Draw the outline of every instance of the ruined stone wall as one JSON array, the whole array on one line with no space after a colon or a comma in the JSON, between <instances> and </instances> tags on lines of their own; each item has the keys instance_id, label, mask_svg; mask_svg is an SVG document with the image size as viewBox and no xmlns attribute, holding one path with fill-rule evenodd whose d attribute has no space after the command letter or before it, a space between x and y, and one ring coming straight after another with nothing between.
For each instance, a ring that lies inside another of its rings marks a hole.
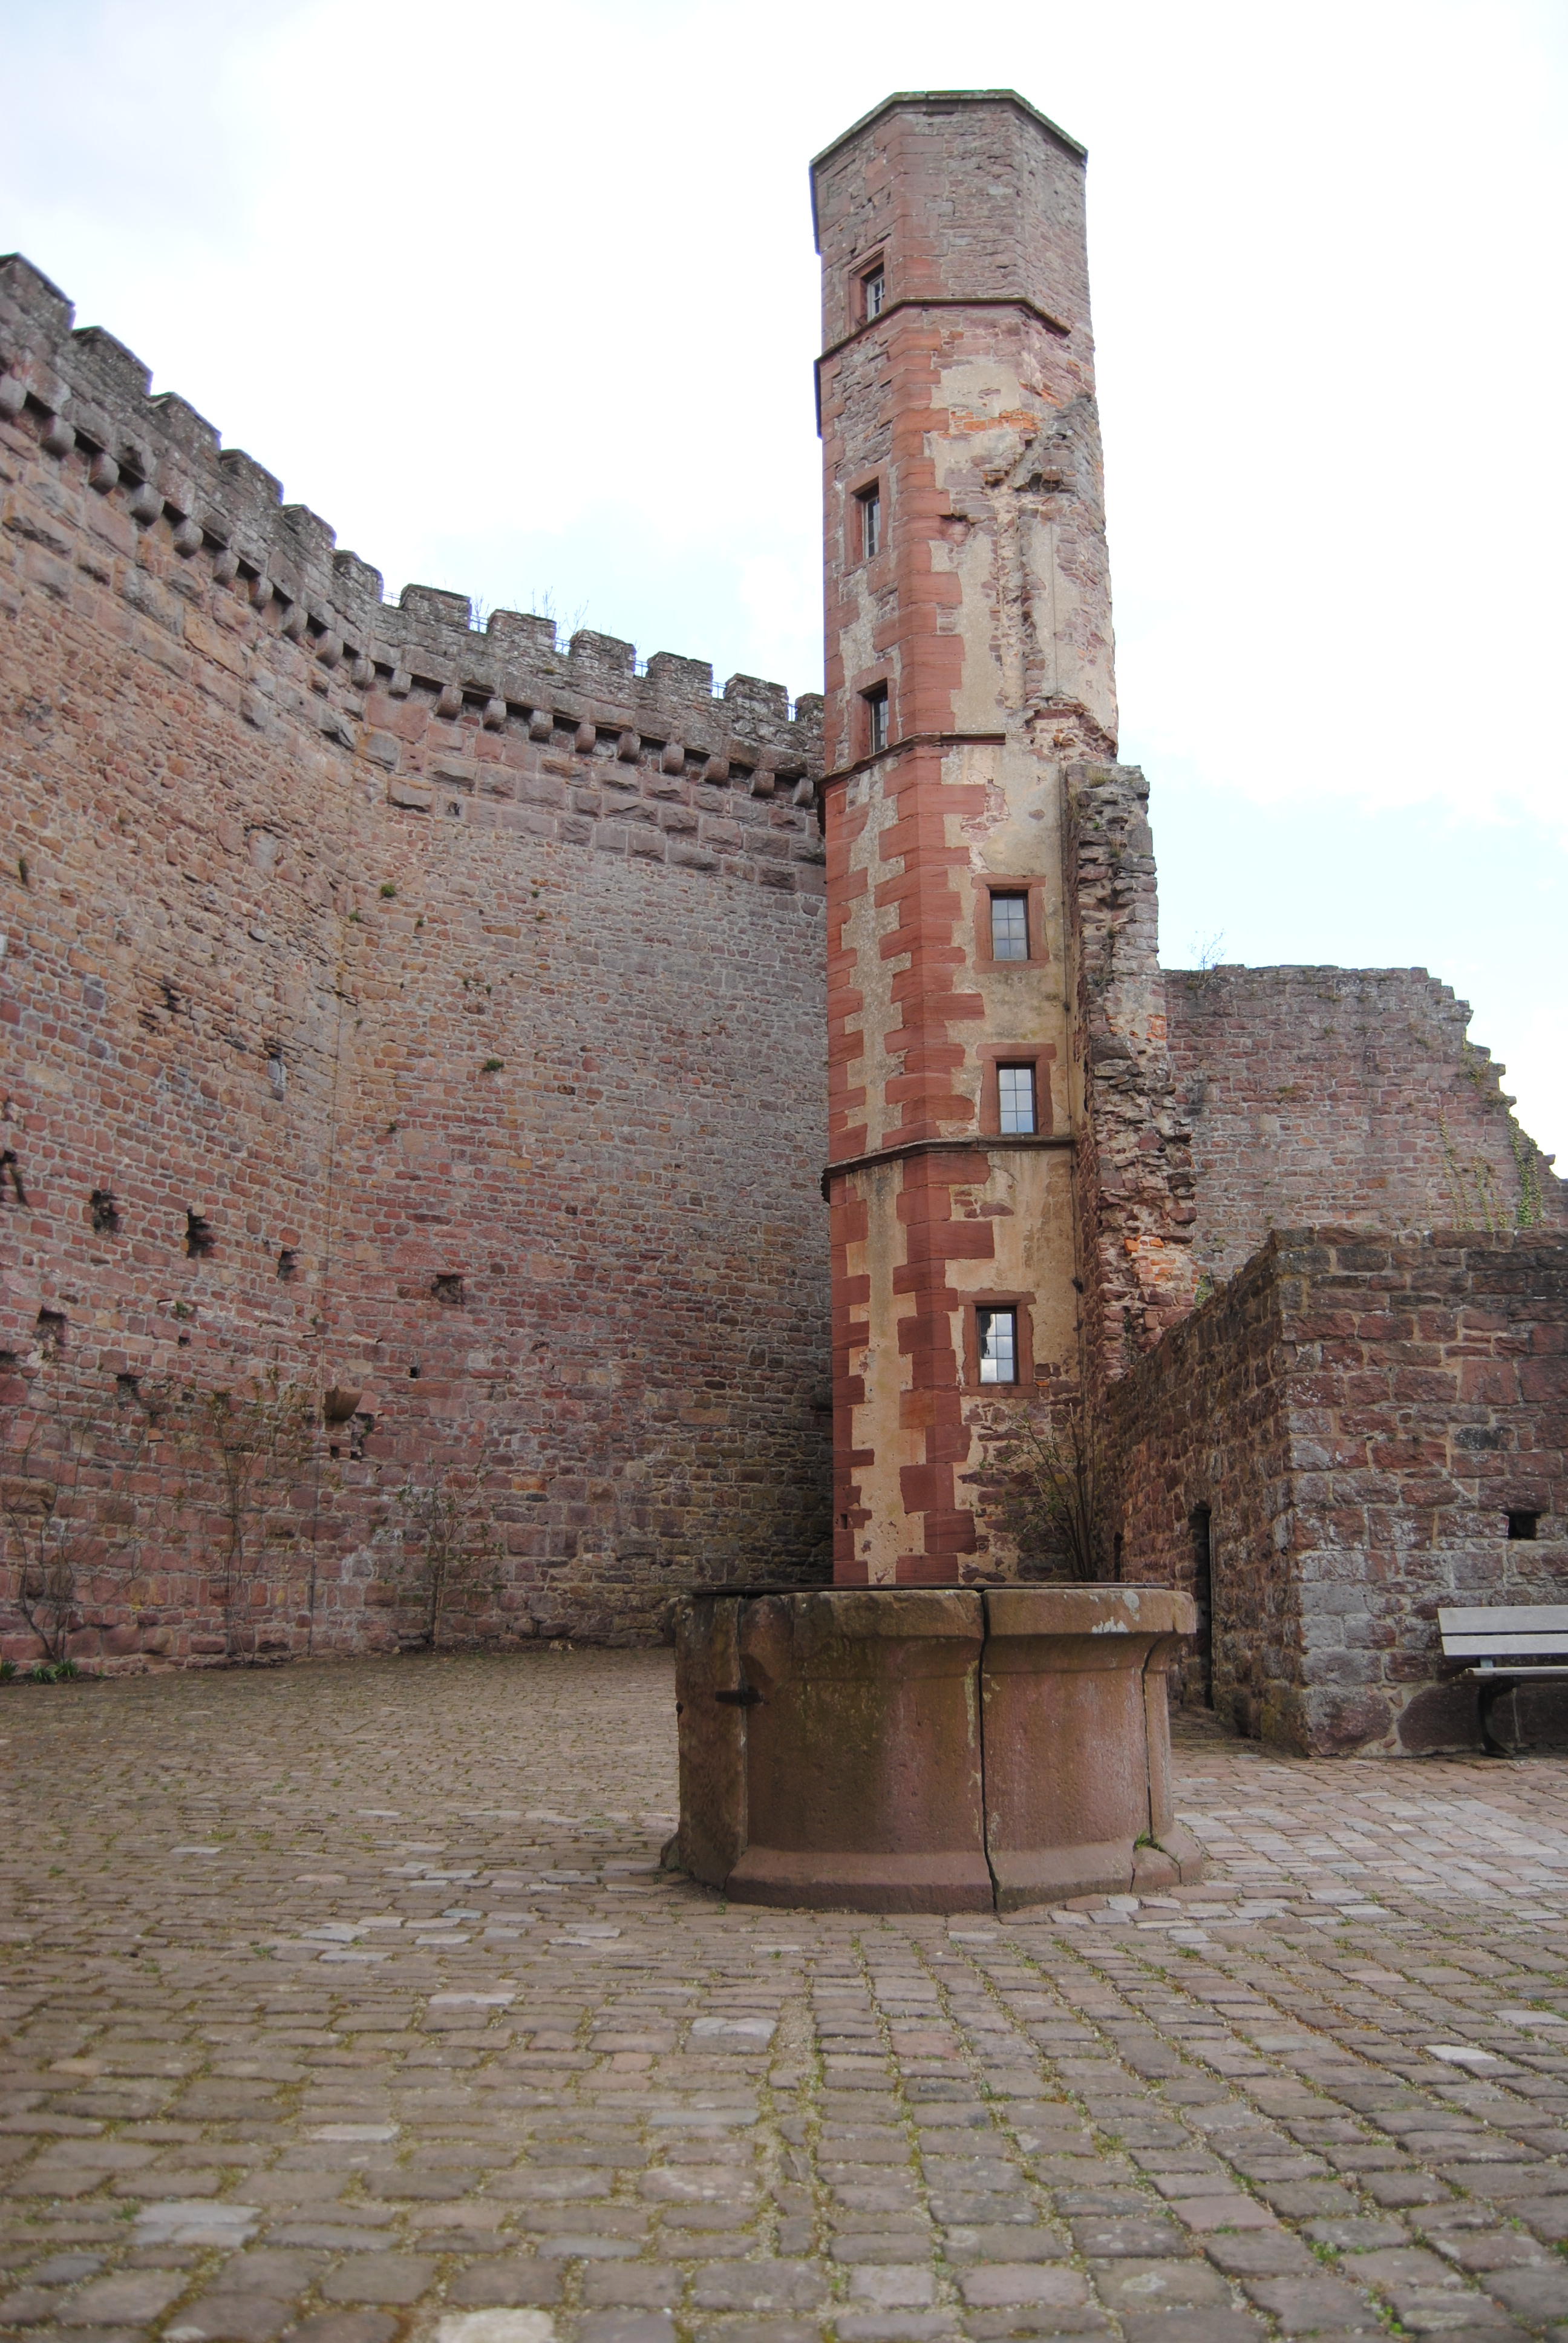
<instances>
[{"instance_id":1,"label":"ruined stone wall","mask_svg":"<svg viewBox=\"0 0 1568 2343\"><path fill-rule=\"evenodd\" d=\"M1224 1592L1222 1624L1215 1629L1211 1685L1208 1654L1191 1647L1171 1679L1190 1704L1211 1703L1239 1731L1257 1729L1257 1685L1289 1686L1295 1679L1299 1626L1296 1584L1276 1542L1276 1523L1289 1513L1290 1453L1285 1416L1285 1360L1281 1284L1264 1255L1137 1362L1109 1394L1104 1422L1118 1574L1124 1582L1170 1584L1201 1600L1192 1518L1201 1506L1211 1508L1211 1584ZM1281 1730L1271 1709L1268 1730Z\"/></svg>"},{"instance_id":2,"label":"ruined stone wall","mask_svg":"<svg viewBox=\"0 0 1568 2343\"><path fill-rule=\"evenodd\" d=\"M1276 1226L1363 1218L1382 1227L1568 1225L1568 1190L1514 1120L1489 1053L1466 1041L1469 1008L1422 969L1223 968L1164 973L1171 1056L1181 1112L1190 1127L1198 1199L1194 1254L1211 1280L1231 1275Z\"/></svg>"},{"instance_id":3,"label":"ruined stone wall","mask_svg":"<svg viewBox=\"0 0 1568 2343\"><path fill-rule=\"evenodd\" d=\"M146 370L102 333L72 334L68 306L24 262L0 266L0 1031L5 1046L4 1164L0 1166L0 1344L14 1429L65 1361L73 1375L230 1383L268 1368L358 1401L288 1492L265 1639L275 1648L387 1643L398 1626L386 1578L399 1483L446 1474L483 1509L502 1556L487 1631L648 1634L675 1586L733 1574L813 1574L829 1534L820 847L813 801L820 706L743 677L715 698L706 667L581 633L563 654L547 620L500 611L477 634L461 598L413 588L387 607L377 575L176 398L148 398ZM216 1656L209 1511L188 1463L144 1475L95 1577L85 1654Z\"/></svg>"},{"instance_id":4,"label":"ruined stone wall","mask_svg":"<svg viewBox=\"0 0 1568 2343\"><path fill-rule=\"evenodd\" d=\"M1475 1688L1440 1654L1439 1605L1568 1601L1568 1239L1553 1232L1382 1236L1335 1227L1273 1232L1260 1253L1123 1379L1111 1403L1124 1578L1193 1588L1193 1509L1211 1507L1214 1706L1238 1728L1320 1755L1358 1748L1411 1752L1475 1744ZM1568 1738L1568 1701L1547 1688L1520 1699L1527 1731ZM1534 1537L1509 1537L1509 1512L1536 1515Z\"/></svg>"},{"instance_id":5,"label":"ruined stone wall","mask_svg":"<svg viewBox=\"0 0 1568 2343\"><path fill-rule=\"evenodd\" d=\"M1179 1108L1167 1039L1166 980L1159 967L1157 881L1145 777L1137 767L1088 765L1070 768L1065 777L1067 921L1073 1000L1072 1080L1084 1373L1090 1391L1100 1393L1191 1310L1195 1291L1193 1173L1188 1131Z\"/></svg>"}]
</instances>

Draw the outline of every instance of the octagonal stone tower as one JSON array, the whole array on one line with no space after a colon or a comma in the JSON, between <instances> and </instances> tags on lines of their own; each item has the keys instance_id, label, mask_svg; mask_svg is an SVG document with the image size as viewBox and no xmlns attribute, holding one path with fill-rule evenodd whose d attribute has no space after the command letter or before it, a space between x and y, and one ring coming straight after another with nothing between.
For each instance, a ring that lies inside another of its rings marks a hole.
<instances>
[{"instance_id":1,"label":"octagonal stone tower","mask_svg":"<svg viewBox=\"0 0 1568 2343\"><path fill-rule=\"evenodd\" d=\"M1150 1112L1165 1052L1141 778L1115 767L1109 584L1088 322L1081 148L1008 92L893 96L812 166L826 325L819 375L826 480L828 860L837 1509L834 1587L695 1590L677 1628L681 1797L678 1860L739 1901L872 1910L1011 1910L1068 1896L1192 1879L1201 1860L1171 1808L1166 1674L1196 1616L1191 1597L1158 1587L1003 1584L1009 1560L978 1502L989 1446L1034 1399L1103 1383L1111 1343L1157 1328L1172 1188L1141 1168L1181 1135ZM1095 1056L1111 1071L1103 1111L1084 1087Z\"/></svg>"},{"instance_id":2,"label":"octagonal stone tower","mask_svg":"<svg viewBox=\"0 0 1568 2343\"><path fill-rule=\"evenodd\" d=\"M818 366L825 484L827 697L823 801L828 846L837 1584L951 1584L982 1544L969 1474L983 1461L982 1430L1021 1399L1078 1380L1081 1244L1073 1195L1074 1070L1062 833L1063 771L1114 759L1117 725L1101 458L1090 334L1082 147L1010 91L894 95L818 156L811 176L823 286L823 355Z\"/></svg>"}]
</instances>

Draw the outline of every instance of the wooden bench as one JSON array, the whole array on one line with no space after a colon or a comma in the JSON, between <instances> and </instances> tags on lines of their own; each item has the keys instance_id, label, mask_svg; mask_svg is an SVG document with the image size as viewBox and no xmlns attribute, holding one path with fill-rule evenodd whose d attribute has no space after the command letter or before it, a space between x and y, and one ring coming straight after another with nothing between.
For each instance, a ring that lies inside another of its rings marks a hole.
<instances>
[{"instance_id":1,"label":"wooden bench","mask_svg":"<svg viewBox=\"0 0 1568 2343\"><path fill-rule=\"evenodd\" d=\"M1490 1723L1493 1707L1502 1693L1522 1682L1550 1678L1568 1678L1568 1605L1508 1606L1440 1609L1438 1614L1444 1656L1476 1659L1480 1664L1465 1672L1478 1682L1479 1723L1484 1749L1488 1755L1507 1757L1513 1754L1493 1735ZM1550 1664L1551 1655L1560 1655L1563 1664Z\"/></svg>"}]
</instances>

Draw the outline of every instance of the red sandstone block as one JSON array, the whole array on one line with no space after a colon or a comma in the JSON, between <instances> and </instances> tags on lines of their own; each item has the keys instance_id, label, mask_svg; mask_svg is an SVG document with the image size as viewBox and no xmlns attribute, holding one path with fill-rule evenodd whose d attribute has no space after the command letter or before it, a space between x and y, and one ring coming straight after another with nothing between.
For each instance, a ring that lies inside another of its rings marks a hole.
<instances>
[{"instance_id":1,"label":"red sandstone block","mask_svg":"<svg viewBox=\"0 0 1568 2343\"><path fill-rule=\"evenodd\" d=\"M871 892L875 909L900 909L901 933L907 926L912 936L922 918L933 930L939 941L950 941L962 907L937 871L914 861L895 876L879 880Z\"/></svg>"},{"instance_id":2,"label":"red sandstone block","mask_svg":"<svg viewBox=\"0 0 1568 2343\"><path fill-rule=\"evenodd\" d=\"M939 1424L960 1424L962 1421L963 1406L962 1396L956 1387L947 1388L925 1388L900 1393L899 1419L900 1428L918 1429Z\"/></svg>"},{"instance_id":3,"label":"red sandstone block","mask_svg":"<svg viewBox=\"0 0 1568 2343\"><path fill-rule=\"evenodd\" d=\"M937 1509L950 1508L953 1492L951 1468L939 1463L900 1466L899 1476L902 1506L906 1514L923 1513Z\"/></svg>"},{"instance_id":4,"label":"red sandstone block","mask_svg":"<svg viewBox=\"0 0 1568 2343\"><path fill-rule=\"evenodd\" d=\"M1463 1363L1458 1375L1458 1395L1462 1401L1471 1403L1506 1407L1515 1404L1519 1397L1519 1370L1508 1363Z\"/></svg>"},{"instance_id":5,"label":"red sandstone block","mask_svg":"<svg viewBox=\"0 0 1568 2343\"><path fill-rule=\"evenodd\" d=\"M925 1521L926 1544L929 1554L953 1556L974 1552L978 1541L974 1514L966 1509L937 1510L927 1511Z\"/></svg>"},{"instance_id":6,"label":"red sandstone block","mask_svg":"<svg viewBox=\"0 0 1568 2343\"><path fill-rule=\"evenodd\" d=\"M1389 1388L1394 1401L1402 1404L1428 1403L1440 1408L1451 1404L1458 1396L1461 1378L1453 1373L1422 1369L1413 1366L1399 1366L1391 1375Z\"/></svg>"},{"instance_id":7,"label":"red sandstone block","mask_svg":"<svg viewBox=\"0 0 1568 2343\"><path fill-rule=\"evenodd\" d=\"M899 1555L895 1566L895 1583L900 1586L940 1585L950 1582L957 1575L954 1557L960 1549L956 1548L932 1554ZM972 1545L960 1551L972 1551Z\"/></svg>"},{"instance_id":8,"label":"red sandstone block","mask_svg":"<svg viewBox=\"0 0 1568 2343\"><path fill-rule=\"evenodd\" d=\"M947 1041L940 1025L922 1027L917 1036L906 1026L898 1034L886 1037L890 1047L896 1041L901 1043L906 1070L905 1075L892 1077L888 1087L890 1091L893 1081L910 1081L917 1075L929 1078L932 1074L949 1075L966 1061L967 1052L962 1042Z\"/></svg>"},{"instance_id":9,"label":"red sandstone block","mask_svg":"<svg viewBox=\"0 0 1568 2343\"><path fill-rule=\"evenodd\" d=\"M898 1322L898 1345L900 1356L909 1359L912 1377L916 1384L930 1383L945 1386L955 1383L958 1363L950 1343L945 1315L939 1320L900 1319Z\"/></svg>"}]
</instances>

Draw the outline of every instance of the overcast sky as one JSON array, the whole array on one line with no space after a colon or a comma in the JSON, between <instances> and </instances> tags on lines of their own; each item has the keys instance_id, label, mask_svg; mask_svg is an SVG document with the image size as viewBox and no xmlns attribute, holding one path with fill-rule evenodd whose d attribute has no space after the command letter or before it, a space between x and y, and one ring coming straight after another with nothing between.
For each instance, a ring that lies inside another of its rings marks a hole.
<instances>
[{"instance_id":1,"label":"overcast sky","mask_svg":"<svg viewBox=\"0 0 1568 2343\"><path fill-rule=\"evenodd\" d=\"M1563 224L1568 217L1568 13L1559 0L1322 0L992 2L982 13L920 0L797 0L782 10L687 0L449 0L444 10L398 0L0 0L0 249L19 248L101 323L386 573L388 594L416 578L697 657L811 689L821 680L818 451L810 403L818 302L805 173L809 156L893 87L1012 85L1089 145L1091 265L1108 467L1124 753L1151 772L1166 959L1426 965L1475 1004L1473 1037L1507 1062L1526 1127L1568 1162L1563 967L1568 913Z\"/></svg>"}]
</instances>

